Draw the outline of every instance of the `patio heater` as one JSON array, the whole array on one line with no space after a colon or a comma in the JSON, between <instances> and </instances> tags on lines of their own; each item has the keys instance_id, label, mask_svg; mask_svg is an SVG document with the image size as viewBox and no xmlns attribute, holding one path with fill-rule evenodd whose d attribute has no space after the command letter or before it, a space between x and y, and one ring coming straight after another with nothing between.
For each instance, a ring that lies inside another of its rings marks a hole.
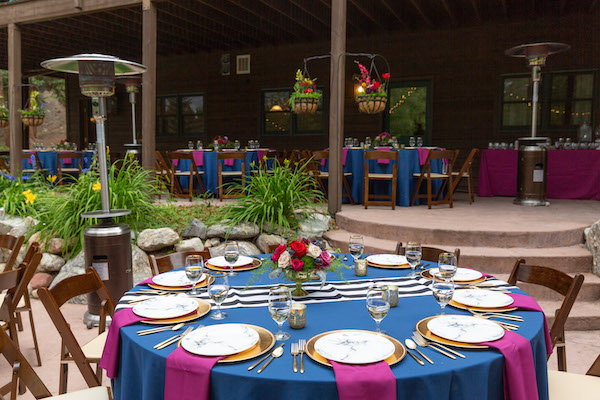
<instances>
[{"instance_id":1,"label":"patio heater","mask_svg":"<svg viewBox=\"0 0 600 400\"><path fill-rule=\"evenodd\" d=\"M526 58L528 64L532 69L533 92L531 105L532 109L531 136L517 139L519 143L518 154L517 195L513 204L531 206L546 206L550 204L546 199L547 151L546 144L550 140L545 137L537 137L538 106L541 69L549 55L569 50L570 46L562 43L555 43L545 42L520 45L507 50L505 54L512 57Z\"/></svg>"},{"instance_id":2,"label":"patio heater","mask_svg":"<svg viewBox=\"0 0 600 400\"><path fill-rule=\"evenodd\" d=\"M96 54L81 54L70 57L47 60L40 64L45 68L62 72L79 74L80 92L92 99L93 116L96 123L97 149L101 189L100 192L102 209L81 214L82 218L98 219L100 223L86 228L84 235L85 266L94 266L114 300L118 299L133 286L132 268L131 229L125 224L116 224L112 219L130 214L131 210L123 209L111 210L108 180L105 133L106 109L106 97L114 95L115 83L115 76L140 74L146 71L146 67L140 64L111 56ZM96 293L88 295L88 309L84 316L84 323L89 329L99 323L100 301Z\"/></svg>"},{"instance_id":3,"label":"patio heater","mask_svg":"<svg viewBox=\"0 0 600 400\"><path fill-rule=\"evenodd\" d=\"M136 97L142 82L142 78L139 76L125 76L120 78L119 77L119 82L125 85L129 97L129 101L131 105L132 123L132 143L126 144L124 145L126 149L126 154L132 154L141 163L141 144L139 144L137 140L136 123Z\"/></svg>"}]
</instances>

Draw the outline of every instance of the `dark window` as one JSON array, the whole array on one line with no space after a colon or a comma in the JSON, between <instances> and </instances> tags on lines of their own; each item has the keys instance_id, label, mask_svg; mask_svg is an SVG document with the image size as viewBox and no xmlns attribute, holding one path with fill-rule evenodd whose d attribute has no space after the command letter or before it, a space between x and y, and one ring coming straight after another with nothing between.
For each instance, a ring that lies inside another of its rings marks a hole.
<instances>
[{"instance_id":1,"label":"dark window","mask_svg":"<svg viewBox=\"0 0 600 400\"><path fill-rule=\"evenodd\" d=\"M394 136L398 137L400 143L407 144L411 136L423 136L424 143L428 144L430 140L431 110L431 81L411 81L409 82L396 82L390 83L388 105L385 114L385 130ZM380 132L369 135L374 136Z\"/></svg>"},{"instance_id":2,"label":"dark window","mask_svg":"<svg viewBox=\"0 0 600 400\"><path fill-rule=\"evenodd\" d=\"M317 111L313 114L296 114L292 112L289 103L289 99L292 91L288 89L274 89L272 90L263 90L261 94L262 98L262 134L271 136L292 135L320 135L326 132L324 125L323 100L324 96L321 96ZM318 90L323 93L321 89Z\"/></svg>"},{"instance_id":3,"label":"dark window","mask_svg":"<svg viewBox=\"0 0 600 400\"><path fill-rule=\"evenodd\" d=\"M184 95L177 95L161 96L157 97L157 136L183 136L196 137L204 134L204 95L192 95L186 94Z\"/></svg>"}]
</instances>

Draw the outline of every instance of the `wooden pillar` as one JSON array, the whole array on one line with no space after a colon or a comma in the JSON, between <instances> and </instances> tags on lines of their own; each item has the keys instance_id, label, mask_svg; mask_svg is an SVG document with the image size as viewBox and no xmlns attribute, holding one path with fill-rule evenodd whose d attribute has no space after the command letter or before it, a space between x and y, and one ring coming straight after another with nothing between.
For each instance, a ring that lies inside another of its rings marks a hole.
<instances>
[{"instance_id":1,"label":"wooden pillar","mask_svg":"<svg viewBox=\"0 0 600 400\"><path fill-rule=\"evenodd\" d=\"M157 12L156 5L150 0L143 0L142 54L142 62L148 69L142 76L142 158L143 166L148 169L154 169L156 125L156 63L157 41Z\"/></svg>"},{"instance_id":2,"label":"wooden pillar","mask_svg":"<svg viewBox=\"0 0 600 400\"><path fill-rule=\"evenodd\" d=\"M343 170L342 159L344 128L344 88L346 40L346 26L347 0L332 0L331 43L330 101L329 134L329 152L330 150L328 189L328 212L333 215L341 210L342 198L342 178Z\"/></svg>"},{"instance_id":3,"label":"wooden pillar","mask_svg":"<svg viewBox=\"0 0 600 400\"><path fill-rule=\"evenodd\" d=\"M10 154L10 168L13 175L19 174L22 169L22 160L21 158L23 137L20 116L18 111L22 105L22 89L21 91L22 75L21 32L20 27L13 23L8 25L8 97L10 113L9 118Z\"/></svg>"}]
</instances>

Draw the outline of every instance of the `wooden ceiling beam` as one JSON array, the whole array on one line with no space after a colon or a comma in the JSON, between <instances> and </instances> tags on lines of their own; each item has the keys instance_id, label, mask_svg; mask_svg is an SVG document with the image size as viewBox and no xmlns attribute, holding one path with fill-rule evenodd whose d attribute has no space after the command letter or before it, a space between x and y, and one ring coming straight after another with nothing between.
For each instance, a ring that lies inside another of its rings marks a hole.
<instances>
[{"instance_id":1,"label":"wooden ceiling beam","mask_svg":"<svg viewBox=\"0 0 600 400\"><path fill-rule=\"evenodd\" d=\"M291 4L292 4L298 8L306 14L310 16L321 24L328 29L330 28L330 22L327 18L322 18L319 12L313 8L309 7L309 8L305 7L306 3L306 0L289 0ZM313 5L314 8L314 2Z\"/></svg>"},{"instance_id":2,"label":"wooden ceiling beam","mask_svg":"<svg viewBox=\"0 0 600 400\"><path fill-rule=\"evenodd\" d=\"M505 20L508 19L508 12L507 7L506 0L500 0L500 1L502 8L503 13Z\"/></svg>"},{"instance_id":3,"label":"wooden ceiling beam","mask_svg":"<svg viewBox=\"0 0 600 400\"><path fill-rule=\"evenodd\" d=\"M477 5L477 0L471 0L471 2L475 15L478 25L482 23L482 19Z\"/></svg>"},{"instance_id":4,"label":"wooden ceiling beam","mask_svg":"<svg viewBox=\"0 0 600 400\"><path fill-rule=\"evenodd\" d=\"M305 29L310 35L310 36L314 36L314 34L317 29L314 24L308 24L304 22L301 18L296 18L287 11L282 8L283 4L292 4L287 0L283 3L274 4L274 0L259 0L259 2L282 16L291 22L291 24L297 24ZM308 16L310 17L312 21L312 17Z\"/></svg>"},{"instance_id":5,"label":"wooden ceiling beam","mask_svg":"<svg viewBox=\"0 0 600 400\"><path fill-rule=\"evenodd\" d=\"M405 29L409 26L407 24L397 11L389 4L388 0L381 0L381 1L384 6Z\"/></svg>"},{"instance_id":6,"label":"wooden ceiling beam","mask_svg":"<svg viewBox=\"0 0 600 400\"><path fill-rule=\"evenodd\" d=\"M297 33L294 29L289 29L288 27L283 25L268 18L259 12L253 7L247 7L243 1L239 0L228 0L229 3L233 4L247 13L253 15L260 20L267 24L272 25L285 32L290 36L300 40L303 37Z\"/></svg>"},{"instance_id":7,"label":"wooden ceiling beam","mask_svg":"<svg viewBox=\"0 0 600 400\"><path fill-rule=\"evenodd\" d=\"M448 0L441 0L444 7L447 13L450 18L453 25L456 25L456 20L454 14L447 1ZM506 0L501 0L504 1Z\"/></svg>"},{"instance_id":8,"label":"wooden ceiling beam","mask_svg":"<svg viewBox=\"0 0 600 400\"><path fill-rule=\"evenodd\" d=\"M364 15L370 20L374 23L377 24L379 23L378 20L359 3L358 0L350 0L350 2L360 13Z\"/></svg>"},{"instance_id":9,"label":"wooden ceiling beam","mask_svg":"<svg viewBox=\"0 0 600 400\"><path fill-rule=\"evenodd\" d=\"M420 15L428 26L432 28L433 24L429 17L424 13L421 7L417 1L418 0L410 0L410 2Z\"/></svg>"},{"instance_id":10,"label":"wooden ceiling beam","mask_svg":"<svg viewBox=\"0 0 600 400\"><path fill-rule=\"evenodd\" d=\"M598 3L598 0L593 0L590 6L589 11L589 12L593 12L592 11Z\"/></svg>"}]
</instances>

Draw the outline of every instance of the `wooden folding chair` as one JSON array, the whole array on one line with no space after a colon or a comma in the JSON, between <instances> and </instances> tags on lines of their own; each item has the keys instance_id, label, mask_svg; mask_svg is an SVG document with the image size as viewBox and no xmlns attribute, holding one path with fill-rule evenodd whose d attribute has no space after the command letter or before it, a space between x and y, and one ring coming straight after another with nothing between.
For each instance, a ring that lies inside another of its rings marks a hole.
<instances>
[{"instance_id":1,"label":"wooden folding chair","mask_svg":"<svg viewBox=\"0 0 600 400\"><path fill-rule=\"evenodd\" d=\"M12 367L12 377L11 382L5 389L3 394L10 393L11 395L10 400L17 400L18 381L22 382L36 399L41 399L50 398L60 400L73 400L77 399L94 400L112 400L110 388L101 386L70 393L66 395L52 396L50 392L18 348L4 331L0 330L0 352Z\"/></svg>"},{"instance_id":2,"label":"wooden folding chair","mask_svg":"<svg viewBox=\"0 0 600 400\"><path fill-rule=\"evenodd\" d=\"M3 158L0 157L0 172L8 174L10 173L10 169L9 167L3 159Z\"/></svg>"},{"instance_id":3,"label":"wooden folding chair","mask_svg":"<svg viewBox=\"0 0 600 400\"><path fill-rule=\"evenodd\" d=\"M57 154L57 166L58 182L60 186L68 182L63 181L63 173L68 174L71 178L75 174L81 174L81 172L83 161L83 152L75 152L73 151L65 152L62 151ZM63 166L64 159L71 159L71 166L67 167Z\"/></svg>"},{"instance_id":4,"label":"wooden folding chair","mask_svg":"<svg viewBox=\"0 0 600 400\"><path fill-rule=\"evenodd\" d=\"M25 152L23 151L21 156L22 160L27 160L26 165L31 168L23 168L22 173L25 174L31 174L39 171L43 174L45 173L38 155L37 152Z\"/></svg>"},{"instance_id":5,"label":"wooden folding chair","mask_svg":"<svg viewBox=\"0 0 600 400\"><path fill-rule=\"evenodd\" d=\"M600 356L598 356L586 374L584 375L565 372L548 370L548 386L549 400L569 400L573 399L582 400L597 400L600 393Z\"/></svg>"},{"instance_id":6,"label":"wooden folding chair","mask_svg":"<svg viewBox=\"0 0 600 400\"><path fill-rule=\"evenodd\" d=\"M466 159L461 168L458 172L452 172L453 178L451 193L455 193L458 185L463 177L467 179L469 202L470 205L474 200L474 190L472 180L472 165L477 154L480 149L473 148ZM443 190L447 184L447 180L444 180L443 186L441 190Z\"/></svg>"},{"instance_id":7,"label":"wooden folding chair","mask_svg":"<svg viewBox=\"0 0 600 400\"><path fill-rule=\"evenodd\" d=\"M240 178L242 185L245 185L246 173L246 152L237 152L225 151L217 153L217 167L218 189L218 195L221 202L225 198L235 198L243 196L244 192L236 193L232 193L229 191L225 194L224 178ZM237 171L223 171L223 164L219 161L229 160L233 160L241 160L241 170Z\"/></svg>"},{"instance_id":8,"label":"wooden folding chair","mask_svg":"<svg viewBox=\"0 0 600 400\"><path fill-rule=\"evenodd\" d=\"M326 198L327 196L327 186L326 182L329 177L329 172L321 171L321 160L329 160L329 151L314 151L312 157L311 164L315 166L315 168L311 170L312 175L317 179L319 186L323 192ZM342 196L347 197L352 205L355 204L350 186L347 178L352 176L352 172L343 172L342 177L342 181L343 187Z\"/></svg>"},{"instance_id":9,"label":"wooden folding chair","mask_svg":"<svg viewBox=\"0 0 600 400\"><path fill-rule=\"evenodd\" d=\"M157 179L157 183L159 189L165 188L170 192L172 183L170 176L171 176L171 170L168 163L166 162L159 150L154 153L156 154L155 161L155 174ZM173 189L172 189L175 193L179 194L183 193L179 181L175 180Z\"/></svg>"},{"instance_id":10,"label":"wooden folding chair","mask_svg":"<svg viewBox=\"0 0 600 400\"><path fill-rule=\"evenodd\" d=\"M508 280L508 284L515 285L518 281L533 284L540 285L553 290L565 296L560 308L555 311L555 319L550 330L550 334L552 342L552 346L557 348L558 369L561 371L566 371L565 328L567 319L583 283L585 277L581 274L577 274L572 277L561 271L549 267L525 265L525 259L519 259L516 262Z\"/></svg>"},{"instance_id":11,"label":"wooden folding chair","mask_svg":"<svg viewBox=\"0 0 600 400\"><path fill-rule=\"evenodd\" d=\"M422 251L422 255L421 259L425 261L438 262L439 256L441 253L448 252L448 250L446 250L434 247L425 246L421 246ZM400 255L405 255L405 247L402 242L398 242L396 247L395 254ZM456 247L453 252L456 256L457 264L459 264L460 254L460 249Z\"/></svg>"},{"instance_id":12,"label":"wooden folding chair","mask_svg":"<svg viewBox=\"0 0 600 400\"><path fill-rule=\"evenodd\" d=\"M264 155L264 156L259 158L258 160L259 162L257 168L267 173L267 174L271 174L274 172L273 169L269 168L269 163L273 162L278 159L277 158L278 152L275 150L267 150ZM258 172L256 168L251 171L253 174Z\"/></svg>"},{"instance_id":13,"label":"wooden folding chair","mask_svg":"<svg viewBox=\"0 0 600 400\"><path fill-rule=\"evenodd\" d=\"M101 386L102 378L102 369L97 366L95 374L90 364L99 362L102 354L107 335L105 331L107 314L112 317L114 310L114 303L110 295L95 269L90 267L85 274L73 276L63 280L51 289L43 288L38 289L38 295L61 337L61 351L59 393L64 394L67 388L68 368L68 362L75 362L83 377L89 387ZM80 346L59 308L69 300L77 296L94 292L100 297L101 304L98 336L83 346Z\"/></svg>"},{"instance_id":14,"label":"wooden folding chair","mask_svg":"<svg viewBox=\"0 0 600 400\"><path fill-rule=\"evenodd\" d=\"M364 151L364 158L363 189L364 192L363 199L364 208L367 209L369 204L376 205L391 205L393 210L395 210L397 189L398 159L399 155L399 151L383 150L376 150L372 151ZM391 174L387 173L379 173L369 172L369 160L378 160L381 159L385 159L394 161ZM388 181L391 186L391 194L376 194L370 195L369 184L371 180L380 181ZM371 200L371 198L378 199L389 199L388 201L382 200Z\"/></svg>"},{"instance_id":15,"label":"wooden folding chair","mask_svg":"<svg viewBox=\"0 0 600 400\"><path fill-rule=\"evenodd\" d=\"M193 154L190 152L168 152L167 155L170 161L170 182L171 180L170 195L177 197L189 197L190 203L193 199L195 179L199 185L202 193L205 193L205 189L202 180L201 176L204 175L204 171L200 171L197 167L193 158ZM184 171L180 169L175 165L174 160L178 160L178 166L181 162L181 160L186 160L190 162L189 171ZM186 194L179 184L178 179L180 177L187 177L189 185L186 196ZM176 180L181 192L177 194L176 185Z\"/></svg>"},{"instance_id":16,"label":"wooden folding chair","mask_svg":"<svg viewBox=\"0 0 600 400\"><path fill-rule=\"evenodd\" d=\"M433 150L428 153L426 161L422 168L421 172L412 175L418 178L416 186L410 204L412 206L417 198L427 198L429 210L432 205L449 204L451 209L453 206L453 179L452 168L458 154L459 150ZM443 200L439 200L443 189L445 185L442 185L436 195L436 199L432 200L432 180L446 180L449 190ZM439 159L447 160L447 173L435 173L431 171L431 161ZM419 194L421 184L424 179L427 181L427 194Z\"/></svg>"},{"instance_id":17,"label":"wooden folding chair","mask_svg":"<svg viewBox=\"0 0 600 400\"><path fill-rule=\"evenodd\" d=\"M0 251L5 252L9 252L10 254L5 264L4 271L8 271L12 269L15 263L21 248L24 241L24 236L16 237L12 236L8 234L2 234L0 237Z\"/></svg>"},{"instance_id":18,"label":"wooden folding chair","mask_svg":"<svg viewBox=\"0 0 600 400\"><path fill-rule=\"evenodd\" d=\"M211 258L209 250L205 250L200 252L195 251L179 252L166 255L162 257L157 257L151 254L149 256L149 261L153 276L162 273L167 272L177 268L185 267L185 261L187 256L196 255L202 256L205 261Z\"/></svg>"}]
</instances>

